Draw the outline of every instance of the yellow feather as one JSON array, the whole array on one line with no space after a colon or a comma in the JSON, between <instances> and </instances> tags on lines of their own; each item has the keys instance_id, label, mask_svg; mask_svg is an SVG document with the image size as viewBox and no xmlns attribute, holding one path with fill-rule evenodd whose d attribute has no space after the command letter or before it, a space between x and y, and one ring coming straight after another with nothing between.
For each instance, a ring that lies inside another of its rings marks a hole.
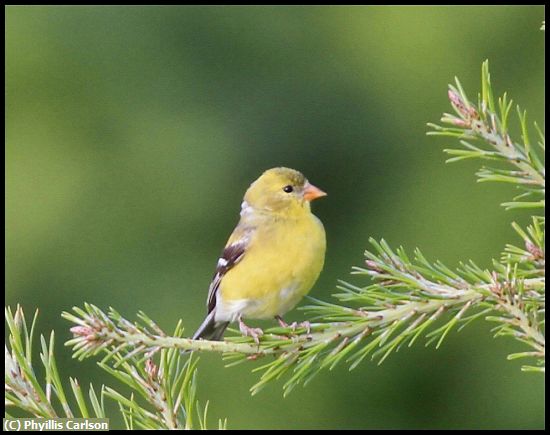
<instances>
[{"instance_id":1,"label":"yellow feather","mask_svg":"<svg viewBox=\"0 0 550 435\"><path fill-rule=\"evenodd\" d=\"M287 168L273 168L263 173L249 188L244 196L240 221L230 237L220 258L214 278L210 286L207 304L208 314L192 338L220 340L230 322L237 320L243 334L252 336L257 342L262 330L247 327L242 318L265 319L283 315L295 306L314 284L323 268L326 245L325 231L321 222L311 212L310 201L325 195L323 191L310 184L300 172Z\"/></svg>"},{"instance_id":2,"label":"yellow feather","mask_svg":"<svg viewBox=\"0 0 550 435\"><path fill-rule=\"evenodd\" d=\"M301 173L287 168L274 168L266 172L250 186L245 196L245 209L241 215L241 220L229 240L228 245L248 237L247 246L241 261L222 278L219 289L221 300L225 303L248 300L240 306L240 313L243 317L261 319L283 314L294 307L311 288L317 279L323 267L326 247L325 231L320 220L311 213L310 204L304 197L304 190L309 184ZM282 189L288 185L294 186L292 192L286 192Z\"/></svg>"},{"instance_id":3,"label":"yellow feather","mask_svg":"<svg viewBox=\"0 0 550 435\"><path fill-rule=\"evenodd\" d=\"M303 296L307 294L317 279L323 267L326 247L325 234L322 223L309 212L296 217L287 216L283 217L266 216L258 220L258 225L242 260L223 277L220 286L221 298L226 302L245 299L253 301L243 310L242 315L246 318L271 318L277 315L282 315L297 304Z\"/></svg>"}]
</instances>

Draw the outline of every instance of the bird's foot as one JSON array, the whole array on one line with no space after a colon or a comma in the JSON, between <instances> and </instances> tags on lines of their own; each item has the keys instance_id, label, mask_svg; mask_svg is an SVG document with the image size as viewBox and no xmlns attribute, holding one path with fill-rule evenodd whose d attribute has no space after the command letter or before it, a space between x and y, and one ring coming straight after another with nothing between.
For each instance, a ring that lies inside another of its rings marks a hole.
<instances>
[{"instance_id":1,"label":"bird's foot","mask_svg":"<svg viewBox=\"0 0 550 435\"><path fill-rule=\"evenodd\" d=\"M298 322L294 322L290 325L284 321L284 320L281 316L277 315L275 317L281 327L286 328L290 327L294 333L298 327L302 327L306 329L307 335L310 335L311 331L311 325L309 321L305 321L297 323Z\"/></svg>"},{"instance_id":2,"label":"bird's foot","mask_svg":"<svg viewBox=\"0 0 550 435\"><path fill-rule=\"evenodd\" d=\"M299 325L297 326L305 328L306 330L307 335L310 335L311 333L311 325L309 321L303 321L297 324Z\"/></svg>"},{"instance_id":3,"label":"bird's foot","mask_svg":"<svg viewBox=\"0 0 550 435\"><path fill-rule=\"evenodd\" d=\"M242 318L238 318L239 324L239 329L241 333L245 336L249 336L253 338L256 344L259 345L259 337L260 337L264 334L262 329L260 328L254 328L250 327L243 322Z\"/></svg>"},{"instance_id":4,"label":"bird's foot","mask_svg":"<svg viewBox=\"0 0 550 435\"><path fill-rule=\"evenodd\" d=\"M279 324L282 328L288 328L289 326L295 329L294 325L297 323L295 322L291 325L290 325L284 321L284 320L281 316L277 315L276 314L275 318Z\"/></svg>"}]
</instances>

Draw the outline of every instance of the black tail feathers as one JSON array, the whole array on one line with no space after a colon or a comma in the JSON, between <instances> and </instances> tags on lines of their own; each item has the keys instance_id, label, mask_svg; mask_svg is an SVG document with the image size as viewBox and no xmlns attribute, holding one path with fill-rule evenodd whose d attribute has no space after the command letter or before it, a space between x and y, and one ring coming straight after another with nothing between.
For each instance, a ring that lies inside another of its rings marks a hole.
<instances>
[{"instance_id":1,"label":"black tail feathers","mask_svg":"<svg viewBox=\"0 0 550 435\"><path fill-rule=\"evenodd\" d=\"M216 322L214 318L215 316L215 308L208 315L193 336L192 339L203 339L207 340L220 341L223 337L225 331L229 324L229 322Z\"/></svg>"}]
</instances>

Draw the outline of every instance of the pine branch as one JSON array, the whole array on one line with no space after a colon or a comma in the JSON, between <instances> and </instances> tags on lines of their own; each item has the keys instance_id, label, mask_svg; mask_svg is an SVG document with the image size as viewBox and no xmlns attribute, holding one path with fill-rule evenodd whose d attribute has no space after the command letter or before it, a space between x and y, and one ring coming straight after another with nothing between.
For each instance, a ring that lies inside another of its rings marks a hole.
<instances>
[{"instance_id":1,"label":"pine branch","mask_svg":"<svg viewBox=\"0 0 550 435\"><path fill-rule=\"evenodd\" d=\"M99 398L91 384L87 400L77 380L69 377L69 382L78 411L70 404L59 375L54 355L54 332L51 333L49 343L41 336L42 349L40 356L46 375L45 381L41 382L36 375L32 360L33 356L33 334L37 318L36 311L29 330L22 308L18 305L14 315L9 307L5 309L5 317L9 330L9 345L5 349L5 381L6 407L18 408L35 417L54 418L79 416L85 418L91 417L90 408L98 418L106 418L104 403L105 398L114 399L118 404L127 429L137 428L148 429L191 429L195 427L194 416L196 412L199 428L206 429L207 406L202 411L196 398L196 367L198 360L193 358L184 359L176 349L172 348L158 352L158 363L150 356L141 357L140 347L132 348L131 342L113 349L104 344L100 349L109 351L109 358L99 363L99 367L132 389L131 397L127 397L110 387L102 386ZM72 329L75 334L82 333L87 327L80 325ZM174 339L181 337L182 328L180 323L174 333ZM220 421L219 428L225 428L225 423Z\"/></svg>"},{"instance_id":2,"label":"pine branch","mask_svg":"<svg viewBox=\"0 0 550 435\"><path fill-rule=\"evenodd\" d=\"M85 418L90 416L89 409L93 409L96 418L105 418L105 413L103 403L104 391L102 387L99 400L92 385L89 390L89 407L86 403L78 381L72 378L69 379L72 391L80 413L75 412L69 403L57 369L54 353L54 335L53 330L48 341L41 335L41 349L40 358L45 370L46 376L45 382L40 382L36 375L32 361L33 355L33 336L38 314L38 309L35 313L29 328L22 309L18 304L14 314L8 306L5 310L5 318L9 331L9 347L5 345L5 407L16 407L35 417L52 418L72 418L76 416Z\"/></svg>"},{"instance_id":3,"label":"pine branch","mask_svg":"<svg viewBox=\"0 0 550 435\"><path fill-rule=\"evenodd\" d=\"M295 330L280 327L268 329L262 338L259 346L247 337L232 337L223 342L214 342L173 337L167 337L163 334L152 334L146 326L135 323L131 323L117 315L114 321L113 310L107 315L96 307L86 304L86 316L79 317L64 313L64 317L73 321L87 322L87 327L80 326L71 328L76 338L66 343L76 349L75 356L85 358L96 354L107 346L116 349L132 347L133 357L141 356L145 358L161 349L179 349L224 352L231 365L250 359L255 360L262 356L272 355L278 358L274 363L270 363L260 382L251 389L255 394L273 376L279 377L292 367L286 365L286 361L291 360L299 366L305 362L310 366L319 353L326 358L322 364L317 364L315 369L321 369L329 364L333 366L343 355L342 351L346 346L346 353L353 349L359 342L372 335L377 336L384 326L391 325L392 331L396 331L402 323L415 320L416 327L403 332L402 339L422 330L437 319L444 311L452 311L455 306L463 306L481 297L475 290L463 290L456 294L448 295L428 302L419 300L400 304L387 309L373 312L324 303L306 308L315 313L323 315L324 320L338 320L311 324L309 332L302 328ZM284 386L288 391L301 379L298 375ZM375 344L390 337L387 333L374 340ZM102 335L101 330L106 327L113 332L109 335ZM99 326L98 319L107 316L108 321L103 320L103 325ZM100 364L104 364L110 357L109 353ZM398 342L391 340L392 349ZM432 312L431 318L425 315ZM361 360L367 355L363 353ZM339 352L333 353L336 348Z\"/></svg>"},{"instance_id":4,"label":"pine branch","mask_svg":"<svg viewBox=\"0 0 550 435\"><path fill-rule=\"evenodd\" d=\"M110 308L107 314L94 305L85 303L84 309L73 307L75 314L63 312L62 317L76 324L71 330L75 338L66 342L66 346L73 346L73 357L81 360L109 349L114 349L118 352L130 349L137 354L154 355L159 349L171 349L220 352L236 352L248 354L253 354L257 352L257 348L253 345L246 343L230 343L204 340L196 341L180 336L170 336L160 329L157 324L150 319L142 312L137 313L142 323L133 323L125 319L114 309ZM112 354L108 353L105 361L110 358Z\"/></svg>"},{"instance_id":5,"label":"pine branch","mask_svg":"<svg viewBox=\"0 0 550 435\"><path fill-rule=\"evenodd\" d=\"M495 335L512 335L531 346L532 352L524 355L544 359L544 337L539 329L540 300L544 298L544 277L520 278L513 276L481 269L471 262L453 272L441 263L430 264L419 251L415 251L415 260L411 262L402 248L394 252L383 240L379 243L371 239L376 252L367 252L366 268L354 268L354 274L370 276L376 283L362 288L343 281L340 287L342 292L334 296L343 304L336 304L314 300L314 304L303 308L312 315L311 320L322 319L320 323L311 323L310 330L277 327L268 329L257 346L249 337L229 337L227 341L215 342L166 336L152 321L141 314L142 324L129 322L113 310L106 314L93 305L85 304L86 311L75 308L79 316L64 312L63 317L82 326L72 327L75 338L66 344L74 346L76 357L83 358L91 356L104 349L105 345L118 349L131 346L135 355L141 354L147 356L161 349L172 349L223 352L230 365L272 354L276 359L256 369L264 372L259 382L250 389L254 394L272 380L291 372L290 379L283 385L287 394L300 382L308 382L322 368L331 368L344 359L354 368L369 355L381 363L394 351L407 342L409 347L424 333L428 339L427 344L435 342L438 348L453 327L462 326L480 317L494 314L488 319L499 321L501 325ZM519 308L531 304L537 309L529 314ZM502 264L495 262L495 269L507 269ZM544 369L529 365L529 369Z\"/></svg>"},{"instance_id":6,"label":"pine branch","mask_svg":"<svg viewBox=\"0 0 550 435\"><path fill-rule=\"evenodd\" d=\"M545 179L545 167L535 148L531 145L526 112L517 107L517 114L521 130L522 142L514 141L509 134L509 118L513 103L505 94L495 102L491 86L488 61L484 61L482 68L482 93L478 98L479 102L476 106L468 99L458 79L454 78L457 86L449 85L448 95L455 114L445 113L441 119L443 123L452 125L452 127L445 127L430 123L427 125L434 129L427 135L438 135L458 138L465 149L446 149L445 152L454 156L446 161L453 162L470 158L479 158L503 163L513 169L502 169L491 167L483 167L477 174L480 181L497 181L515 184L525 192L512 201L503 204L507 209L518 208L537 208L544 207ZM544 136L536 123L535 127L539 137L538 144L544 154L545 147ZM519 198L534 198L529 201L519 201Z\"/></svg>"}]
</instances>

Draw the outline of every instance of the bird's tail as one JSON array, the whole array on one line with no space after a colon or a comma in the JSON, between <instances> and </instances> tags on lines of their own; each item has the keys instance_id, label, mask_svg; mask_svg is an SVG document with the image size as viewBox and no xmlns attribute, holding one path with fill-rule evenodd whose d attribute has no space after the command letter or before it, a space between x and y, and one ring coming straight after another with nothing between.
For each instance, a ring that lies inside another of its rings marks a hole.
<instances>
[{"instance_id":1,"label":"bird's tail","mask_svg":"<svg viewBox=\"0 0 550 435\"><path fill-rule=\"evenodd\" d=\"M215 308L208 315L193 336L192 339L201 339L217 341L221 340L225 331L229 324L230 323L225 321L221 322L216 322L214 318L215 316Z\"/></svg>"}]
</instances>

